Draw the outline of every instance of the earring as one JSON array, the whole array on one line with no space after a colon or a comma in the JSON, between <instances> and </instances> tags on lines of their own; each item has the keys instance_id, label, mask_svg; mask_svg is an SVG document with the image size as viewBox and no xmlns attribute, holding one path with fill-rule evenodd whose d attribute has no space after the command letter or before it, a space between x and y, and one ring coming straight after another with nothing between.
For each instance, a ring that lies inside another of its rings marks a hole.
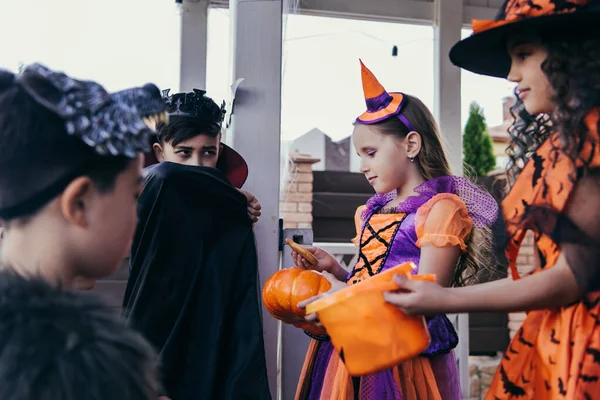
<instances>
[{"instance_id":1,"label":"earring","mask_svg":"<svg viewBox=\"0 0 600 400\"><path fill-rule=\"evenodd\" d=\"M412 157L409 157L410 162L414 162L414 157L410 156Z\"/></svg>"}]
</instances>

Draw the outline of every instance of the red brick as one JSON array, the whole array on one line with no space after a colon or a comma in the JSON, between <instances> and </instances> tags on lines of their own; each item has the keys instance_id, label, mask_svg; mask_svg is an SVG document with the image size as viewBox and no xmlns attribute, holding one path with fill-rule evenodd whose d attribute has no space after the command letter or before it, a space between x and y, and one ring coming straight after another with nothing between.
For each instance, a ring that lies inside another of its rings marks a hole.
<instances>
[{"instance_id":1,"label":"red brick","mask_svg":"<svg viewBox=\"0 0 600 400\"><path fill-rule=\"evenodd\" d=\"M299 183L298 186L298 192L308 193L313 191L313 187L312 183Z\"/></svg>"},{"instance_id":2,"label":"red brick","mask_svg":"<svg viewBox=\"0 0 600 400\"><path fill-rule=\"evenodd\" d=\"M301 212L312 213L313 208L312 207L312 203L298 203L298 211Z\"/></svg>"},{"instance_id":3,"label":"red brick","mask_svg":"<svg viewBox=\"0 0 600 400\"><path fill-rule=\"evenodd\" d=\"M312 165L313 164L303 163L292 163L291 166L291 170L294 171L294 170L298 172L307 172L312 173L313 170Z\"/></svg>"},{"instance_id":4,"label":"red brick","mask_svg":"<svg viewBox=\"0 0 600 400\"><path fill-rule=\"evenodd\" d=\"M531 245L522 245L519 252L519 255L533 255L534 253L534 247Z\"/></svg>"},{"instance_id":5,"label":"red brick","mask_svg":"<svg viewBox=\"0 0 600 400\"><path fill-rule=\"evenodd\" d=\"M509 313L509 321L524 321L527 315L525 312L519 312L515 313Z\"/></svg>"},{"instance_id":6,"label":"red brick","mask_svg":"<svg viewBox=\"0 0 600 400\"><path fill-rule=\"evenodd\" d=\"M309 213L287 212L282 213L282 215L283 221L296 222L312 222L312 215Z\"/></svg>"},{"instance_id":7,"label":"red brick","mask_svg":"<svg viewBox=\"0 0 600 400\"><path fill-rule=\"evenodd\" d=\"M298 211L298 203L294 202L282 202L280 206L280 211L283 212L294 212Z\"/></svg>"},{"instance_id":8,"label":"red brick","mask_svg":"<svg viewBox=\"0 0 600 400\"><path fill-rule=\"evenodd\" d=\"M314 182L313 181L313 174L311 173L297 173L299 174L295 174L295 175L292 179L293 182L310 183Z\"/></svg>"},{"instance_id":9,"label":"red brick","mask_svg":"<svg viewBox=\"0 0 600 400\"><path fill-rule=\"evenodd\" d=\"M509 329L511 338L515 336L514 335L522 325L522 322L518 321L514 321L516 322L510 322L508 323L508 327Z\"/></svg>"},{"instance_id":10,"label":"red brick","mask_svg":"<svg viewBox=\"0 0 600 400\"><path fill-rule=\"evenodd\" d=\"M523 245L533 245L534 241L534 236L532 232L531 231L527 233L523 241Z\"/></svg>"},{"instance_id":11,"label":"red brick","mask_svg":"<svg viewBox=\"0 0 600 400\"><path fill-rule=\"evenodd\" d=\"M517 264L519 267L524 266L532 266L533 264L533 257L530 255L528 255L520 253L517 258Z\"/></svg>"},{"instance_id":12,"label":"red brick","mask_svg":"<svg viewBox=\"0 0 600 400\"><path fill-rule=\"evenodd\" d=\"M297 192L298 190L298 184L296 183L285 183L283 187L281 192L283 193L292 192Z\"/></svg>"},{"instance_id":13,"label":"red brick","mask_svg":"<svg viewBox=\"0 0 600 400\"><path fill-rule=\"evenodd\" d=\"M299 202L297 203L304 202L312 202L312 197L313 197L312 193L301 193L292 192L285 194L285 193L281 195L280 200L281 201L286 202Z\"/></svg>"},{"instance_id":14,"label":"red brick","mask_svg":"<svg viewBox=\"0 0 600 400\"><path fill-rule=\"evenodd\" d=\"M518 271L521 276L523 276L527 275L533 271L534 270L534 266L530 264L526 264L524 265L518 265L517 268Z\"/></svg>"}]
</instances>

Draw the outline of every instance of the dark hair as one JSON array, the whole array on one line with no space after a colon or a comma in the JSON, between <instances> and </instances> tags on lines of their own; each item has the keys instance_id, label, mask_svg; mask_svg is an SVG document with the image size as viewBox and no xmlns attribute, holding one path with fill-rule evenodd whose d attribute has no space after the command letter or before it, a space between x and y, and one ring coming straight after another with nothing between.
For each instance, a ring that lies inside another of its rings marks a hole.
<instances>
[{"instance_id":1,"label":"dark hair","mask_svg":"<svg viewBox=\"0 0 600 400\"><path fill-rule=\"evenodd\" d=\"M446 153L442 144L441 137L438 126L431 112L424 103L414 96L404 94L406 103L402 111L403 115L409 120L422 140L422 147L415 161L421 174L427 181L439 177L452 175ZM488 226L481 228L474 228L468 241L467 251L460 257L451 286L460 286L477 283L480 269L491 265L492 253L492 235L491 230ZM401 139L406 138L410 131L398 118L391 118L369 126L382 134L395 136Z\"/></svg>"},{"instance_id":2,"label":"dark hair","mask_svg":"<svg viewBox=\"0 0 600 400\"><path fill-rule=\"evenodd\" d=\"M169 124L159 123L157 127L158 134L157 138L159 143L168 143L174 146L200 135L207 135L213 138L218 136L221 132L220 127L212 121L186 116L171 116Z\"/></svg>"},{"instance_id":3,"label":"dark hair","mask_svg":"<svg viewBox=\"0 0 600 400\"><path fill-rule=\"evenodd\" d=\"M25 201L47 188L62 181L65 187L71 181L67 179L85 175L90 177L102 192L107 193L113 190L117 176L130 165L131 159L123 156L101 156L97 154L79 138L68 135L66 131L65 122L58 116L35 101L15 80L14 75L0 70L0 171L4 174L10 171L19 171L21 179L7 177L2 180L2 193L16 192L15 202ZM19 215L14 218L19 218L34 215L53 198L44 198L36 202L36 206L26 212L26 215Z\"/></svg>"},{"instance_id":4,"label":"dark hair","mask_svg":"<svg viewBox=\"0 0 600 400\"><path fill-rule=\"evenodd\" d=\"M512 140L507 150L509 158L508 170L509 184L513 185L529 157L552 132L558 132L560 147L553 150L557 152L563 152L573 161L580 159L580 152L589 132L584 120L590 110L600 106L600 37L596 36L582 38L573 36L567 37L558 37L554 34L543 34L540 39L548 54L541 67L554 91L552 102L557 106L552 115L529 115L524 108L522 101L517 98L516 104L512 107L513 123L509 131ZM581 159L584 174L590 161Z\"/></svg>"},{"instance_id":5,"label":"dark hair","mask_svg":"<svg viewBox=\"0 0 600 400\"><path fill-rule=\"evenodd\" d=\"M200 135L207 135L212 138L217 137L221 132L221 126L224 116L224 105L220 107L213 99L205 95L205 91L194 89L194 93L178 93L166 99L170 112L185 112L181 115L175 114L171 114L169 124L158 123L156 127L158 132L157 139L160 144L168 143L174 146ZM181 103L181 99L188 102L183 105ZM192 109L188 110L191 104Z\"/></svg>"},{"instance_id":6,"label":"dark hair","mask_svg":"<svg viewBox=\"0 0 600 400\"><path fill-rule=\"evenodd\" d=\"M151 346L136 332L126 327L120 315L95 296L62 290L37 277L24 278L9 270L0 273L0 383L0 398L4 400L48 400L63 399L67 400L84 399L113 400L157 400L158 382L155 370L157 358Z\"/></svg>"},{"instance_id":7,"label":"dark hair","mask_svg":"<svg viewBox=\"0 0 600 400\"><path fill-rule=\"evenodd\" d=\"M108 194L112 193L115 187L117 177L121 173L126 170L133 160L124 156L120 156L116 157L103 157L106 158L98 161L90 171L85 173L94 183L97 187L99 192L104 194Z\"/></svg>"}]
</instances>

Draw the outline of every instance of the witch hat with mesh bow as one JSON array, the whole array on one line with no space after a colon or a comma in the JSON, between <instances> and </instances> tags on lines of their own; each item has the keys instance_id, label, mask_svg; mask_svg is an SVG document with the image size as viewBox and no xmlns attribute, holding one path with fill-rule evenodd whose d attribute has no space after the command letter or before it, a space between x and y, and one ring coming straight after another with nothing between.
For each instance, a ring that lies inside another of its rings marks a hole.
<instances>
[{"instance_id":1,"label":"witch hat with mesh bow","mask_svg":"<svg viewBox=\"0 0 600 400\"><path fill-rule=\"evenodd\" d=\"M507 78L511 63L507 48L507 40L510 36L520 32L527 32L548 33L561 37L569 35L573 37L597 36L600 31L600 0L506 0L494 20L472 20L473 34L467 38L454 45L449 54L451 60L455 65L475 73L496 77Z\"/></svg>"},{"instance_id":2,"label":"witch hat with mesh bow","mask_svg":"<svg viewBox=\"0 0 600 400\"><path fill-rule=\"evenodd\" d=\"M357 123L367 125L377 123L396 116L411 131L415 130L413 126L407 118L401 113L407 97L403 93L397 92L387 92L374 75L360 60L362 81L363 90L367 109L356 120Z\"/></svg>"}]
</instances>

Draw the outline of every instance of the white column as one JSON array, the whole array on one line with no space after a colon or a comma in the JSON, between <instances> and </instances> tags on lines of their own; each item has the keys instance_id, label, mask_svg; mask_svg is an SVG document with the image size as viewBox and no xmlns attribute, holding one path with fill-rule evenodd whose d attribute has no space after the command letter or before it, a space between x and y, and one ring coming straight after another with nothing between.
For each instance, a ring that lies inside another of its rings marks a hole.
<instances>
[{"instance_id":1,"label":"white column","mask_svg":"<svg viewBox=\"0 0 600 400\"><path fill-rule=\"evenodd\" d=\"M207 32L207 20L208 0L184 0L180 7L181 11L181 40L180 47L181 51L180 74L180 91L190 92L194 88L201 89L205 89L206 85ZM156 49L158 58L160 54L160 49Z\"/></svg>"},{"instance_id":2,"label":"white column","mask_svg":"<svg viewBox=\"0 0 600 400\"><path fill-rule=\"evenodd\" d=\"M450 62L448 54L450 49L461 37L463 7L461 1L435 0L434 8L434 114L441 128L442 134L445 140L452 169L454 174L462 175L462 138L461 115L461 87L460 70Z\"/></svg>"},{"instance_id":3,"label":"white column","mask_svg":"<svg viewBox=\"0 0 600 400\"><path fill-rule=\"evenodd\" d=\"M278 237L280 166L281 83L282 33L282 0L230 0L230 9L232 19L233 57L232 62L233 82L240 78L244 79L237 91L231 129L231 142L234 148L244 156L249 166L249 178L244 188L257 196L262 205L262 217L255 229L257 244L261 288L265 282L279 267ZM265 347L270 388L273 399L277 399L277 323L263 307L263 319Z\"/></svg>"},{"instance_id":4,"label":"white column","mask_svg":"<svg viewBox=\"0 0 600 400\"><path fill-rule=\"evenodd\" d=\"M442 136L445 143L453 173L457 175L462 175L462 137L461 114L461 80L460 70L451 63L448 55L451 47L461 39L461 31L463 19L463 1L434 0L434 114L441 128ZM468 314L461 314L450 317L454 322L459 338L459 342L456 352L463 398L470 398L470 384L468 360L469 354L469 323Z\"/></svg>"}]
</instances>

